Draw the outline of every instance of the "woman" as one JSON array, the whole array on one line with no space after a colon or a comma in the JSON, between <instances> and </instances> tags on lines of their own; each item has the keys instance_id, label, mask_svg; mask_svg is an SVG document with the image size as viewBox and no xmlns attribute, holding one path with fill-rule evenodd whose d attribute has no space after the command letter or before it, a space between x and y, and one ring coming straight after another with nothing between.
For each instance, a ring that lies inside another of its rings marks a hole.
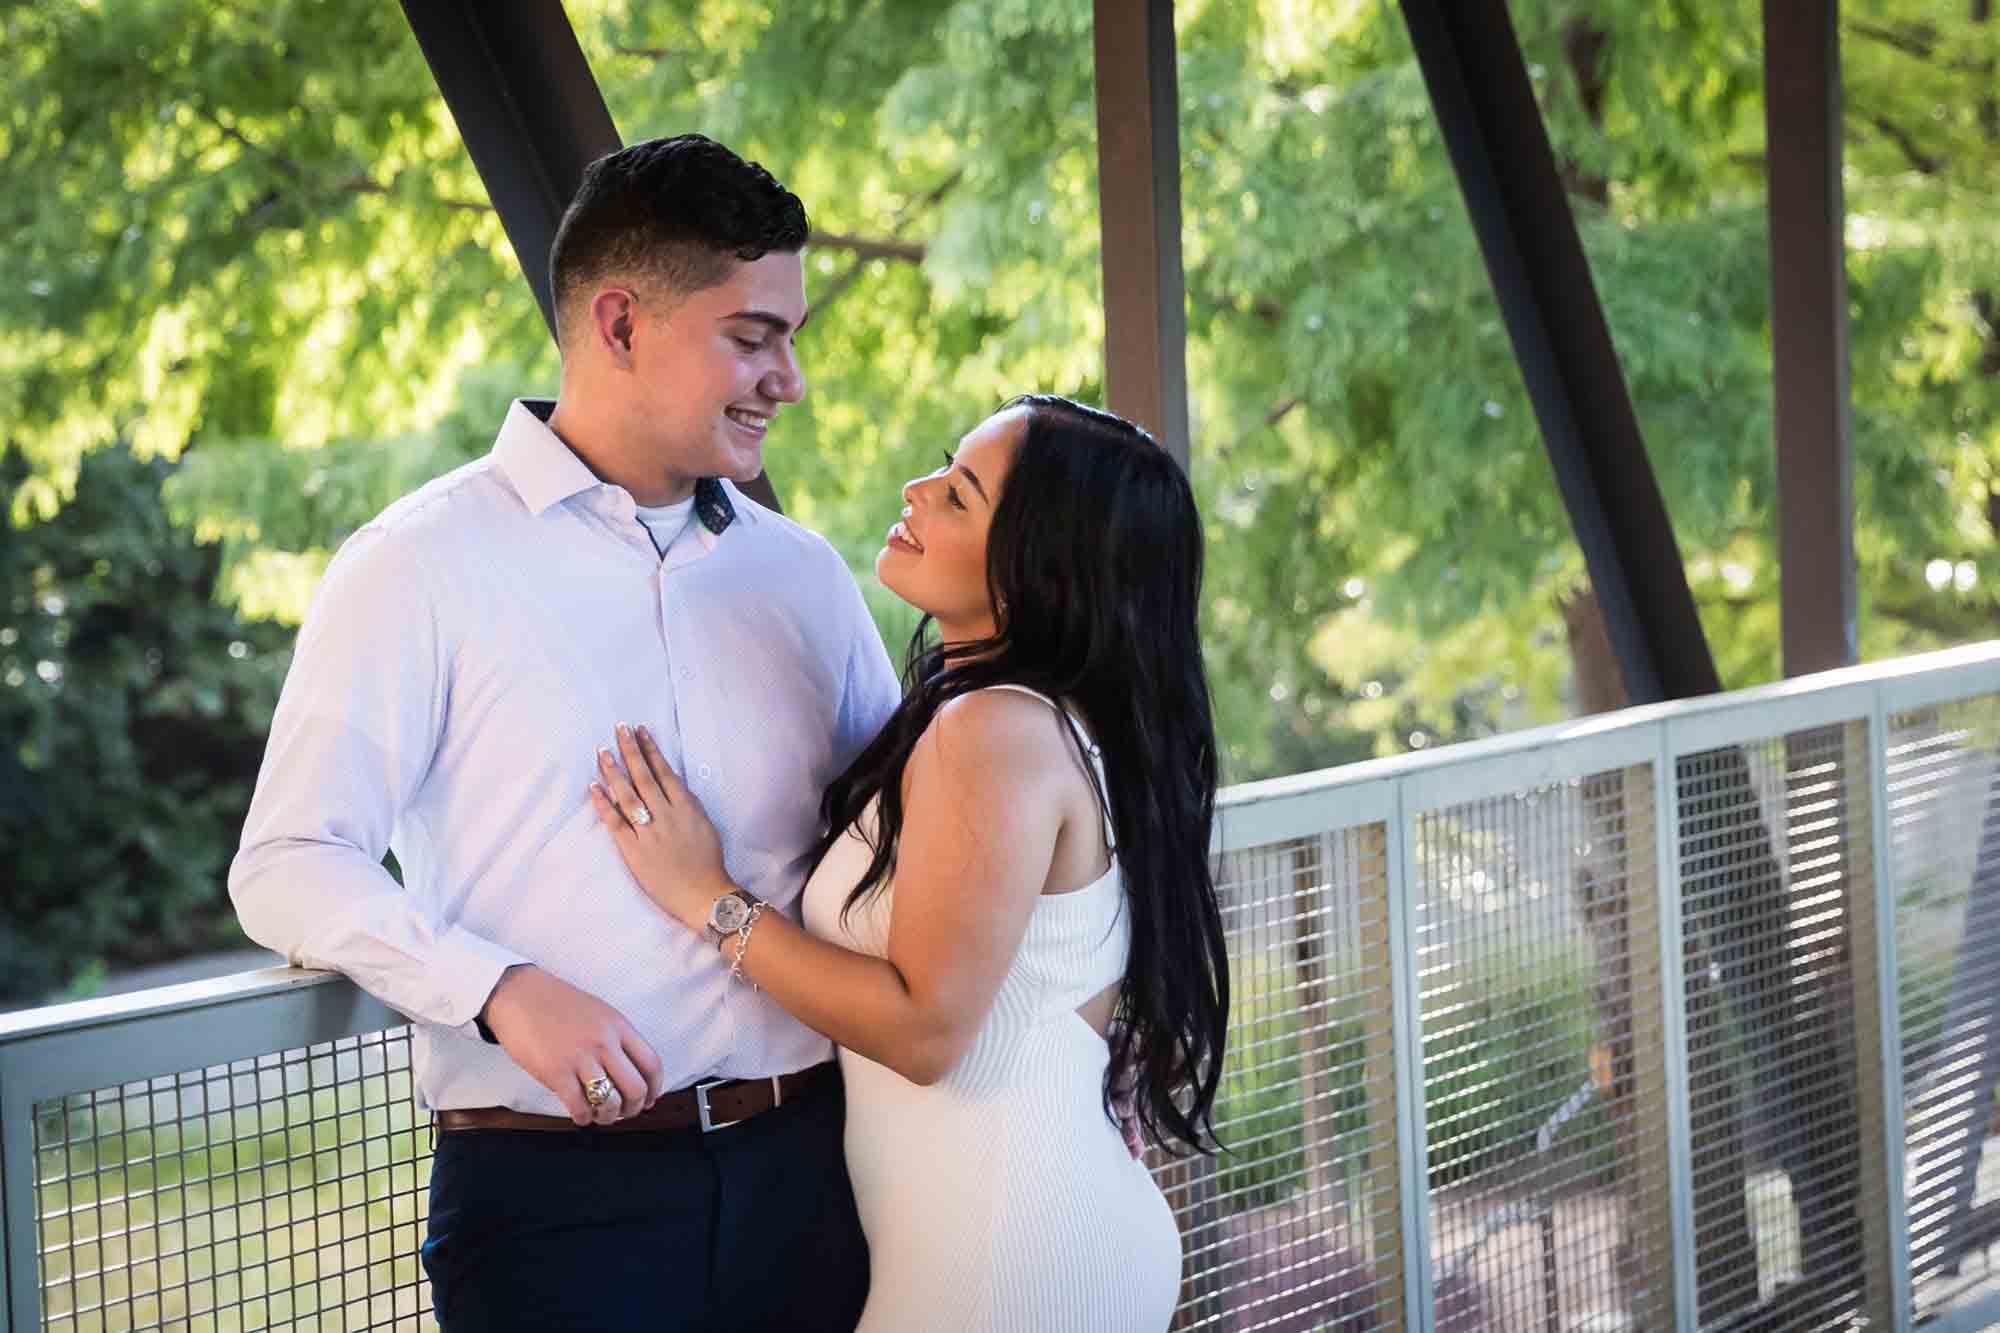
<instances>
[{"instance_id":1,"label":"woman","mask_svg":"<svg viewBox=\"0 0 2000 1333\"><path fill-rule=\"evenodd\" d=\"M1227 1020L1227 958L1208 859L1217 758L1197 631L1202 538L1191 491L1180 469L1143 431L1116 417L1052 396L1019 398L966 435L941 469L904 486L905 506L876 561L881 583L926 614L912 645L907 696L879 736L824 794L825 838L803 895L803 929L730 883L713 829L645 732L618 736L623 763L605 761L591 797L638 881L663 910L711 937L736 974L838 1044L848 1099L846 1154L872 1262L863 1330L1163 1330L1175 1304L1182 1263L1172 1214L1144 1167L1130 1155L1111 1114L1113 1088L1129 1089L1134 1115L1156 1141L1206 1148Z\"/></svg>"}]
</instances>

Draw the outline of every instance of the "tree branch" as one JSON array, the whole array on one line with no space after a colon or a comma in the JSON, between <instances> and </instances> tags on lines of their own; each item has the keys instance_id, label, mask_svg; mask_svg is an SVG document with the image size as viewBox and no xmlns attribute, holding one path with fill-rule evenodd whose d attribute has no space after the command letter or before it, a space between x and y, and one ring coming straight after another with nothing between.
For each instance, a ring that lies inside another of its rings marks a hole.
<instances>
[{"instance_id":1,"label":"tree branch","mask_svg":"<svg viewBox=\"0 0 2000 1333\"><path fill-rule=\"evenodd\" d=\"M1910 133L1881 115L1868 115L1864 119L1880 133L1894 143L1914 169L1924 175L1934 175L1943 167L1943 160L1923 151Z\"/></svg>"},{"instance_id":2,"label":"tree branch","mask_svg":"<svg viewBox=\"0 0 2000 1333\"><path fill-rule=\"evenodd\" d=\"M1972 296L1972 306L1982 332L1982 353L1980 367L1982 375L1991 378L2000 378L2000 300L1992 289L1975 290ZM2000 534L2000 492L1989 491L1988 508L1989 520L1996 534Z\"/></svg>"},{"instance_id":3,"label":"tree branch","mask_svg":"<svg viewBox=\"0 0 2000 1333\"><path fill-rule=\"evenodd\" d=\"M226 138L269 163L307 189L309 194L328 192L314 189L314 181L303 166L285 154L253 140L206 106L200 106L201 112ZM331 193L387 195L391 186L379 183L362 171L332 184ZM434 200L442 207L456 211L493 212L492 204L435 196ZM274 207L281 197L274 191L268 191L245 217L254 218Z\"/></svg>"},{"instance_id":4,"label":"tree branch","mask_svg":"<svg viewBox=\"0 0 2000 1333\"><path fill-rule=\"evenodd\" d=\"M1608 91L1604 70L1609 33L1588 19L1579 18L1568 21L1563 30L1563 50L1578 91L1579 101L1592 127L1601 133L1603 126L1603 107ZM1574 156L1565 155L1557 167L1565 193L1588 200L1601 208L1609 206L1609 179L1602 174L1586 170Z\"/></svg>"},{"instance_id":5,"label":"tree branch","mask_svg":"<svg viewBox=\"0 0 2000 1333\"><path fill-rule=\"evenodd\" d=\"M614 54L657 61L673 57L688 58L698 53L695 49L686 48L651 46L634 46L619 44L613 44L610 49Z\"/></svg>"},{"instance_id":6,"label":"tree branch","mask_svg":"<svg viewBox=\"0 0 2000 1333\"><path fill-rule=\"evenodd\" d=\"M381 195L391 193L391 187L362 174L357 174L338 183L336 188L342 192ZM491 213L495 211L490 203L433 196L432 201L449 210Z\"/></svg>"},{"instance_id":7,"label":"tree branch","mask_svg":"<svg viewBox=\"0 0 2000 1333\"><path fill-rule=\"evenodd\" d=\"M857 237L818 231L814 231L808 244L818 247L848 251L857 255L861 260L876 259L890 259L921 264L927 251L921 243L896 240Z\"/></svg>"},{"instance_id":8,"label":"tree branch","mask_svg":"<svg viewBox=\"0 0 2000 1333\"><path fill-rule=\"evenodd\" d=\"M266 160L294 179L304 181L306 173L300 165L285 155L251 139L205 104L197 101L197 108L226 138L253 154Z\"/></svg>"},{"instance_id":9,"label":"tree branch","mask_svg":"<svg viewBox=\"0 0 2000 1333\"><path fill-rule=\"evenodd\" d=\"M1303 397L1293 396L1274 405L1267 413L1263 421L1263 427L1269 428L1277 425L1294 410L1303 404Z\"/></svg>"},{"instance_id":10,"label":"tree branch","mask_svg":"<svg viewBox=\"0 0 2000 1333\"><path fill-rule=\"evenodd\" d=\"M960 167L922 197L907 202L890 223L891 240L897 239L920 212L935 206L963 179L964 169ZM868 256L857 253L855 260L816 298L814 312L821 312L856 282L863 272Z\"/></svg>"},{"instance_id":11,"label":"tree branch","mask_svg":"<svg viewBox=\"0 0 2000 1333\"><path fill-rule=\"evenodd\" d=\"M1961 60L1939 60L1937 54L1937 34L1932 29L1915 27L1901 30L1852 19L1844 25L1845 31L1855 36L1883 45L1912 57L1954 72L1984 73L1981 62Z\"/></svg>"},{"instance_id":12,"label":"tree branch","mask_svg":"<svg viewBox=\"0 0 2000 1333\"><path fill-rule=\"evenodd\" d=\"M1221 452L1224 457L1246 443L1262 431L1276 426L1304 402L1302 397L1294 395L1281 400L1270 407L1257 425L1243 432L1225 446Z\"/></svg>"},{"instance_id":13,"label":"tree branch","mask_svg":"<svg viewBox=\"0 0 2000 1333\"><path fill-rule=\"evenodd\" d=\"M1871 610L1872 616L1895 620L1910 628L1928 632L1949 643L1968 641L1980 632L1981 614L1973 610L1955 615L1951 604L1940 599L1928 604L1916 599L1897 602L1886 598L1877 598Z\"/></svg>"},{"instance_id":14,"label":"tree branch","mask_svg":"<svg viewBox=\"0 0 2000 1333\"><path fill-rule=\"evenodd\" d=\"M1845 26L1849 33L1924 60L1931 60L1934 55L1935 34L1927 30L1899 30L1858 20L1850 20Z\"/></svg>"}]
</instances>

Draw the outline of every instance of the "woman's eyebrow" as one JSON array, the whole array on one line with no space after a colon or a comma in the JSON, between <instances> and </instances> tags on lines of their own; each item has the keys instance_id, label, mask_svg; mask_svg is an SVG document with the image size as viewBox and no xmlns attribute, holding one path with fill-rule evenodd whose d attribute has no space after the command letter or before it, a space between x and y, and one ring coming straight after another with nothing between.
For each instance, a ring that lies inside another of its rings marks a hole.
<instances>
[{"instance_id":1,"label":"woman's eyebrow","mask_svg":"<svg viewBox=\"0 0 2000 1333\"><path fill-rule=\"evenodd\" d=\"M977 490L983 500L987 502L990 507L991 502L979 478L970 468L961 463L954 460L954 464L958 471L962 472Z\"/></svg>"}]
</instances>

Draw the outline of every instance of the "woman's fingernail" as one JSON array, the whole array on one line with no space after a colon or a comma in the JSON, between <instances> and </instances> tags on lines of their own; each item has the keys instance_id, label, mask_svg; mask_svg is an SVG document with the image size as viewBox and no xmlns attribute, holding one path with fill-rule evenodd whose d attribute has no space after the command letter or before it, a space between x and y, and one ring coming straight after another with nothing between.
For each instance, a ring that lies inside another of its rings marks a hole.
<instances>
[{"instance_id":1,"label":"woman's fingernail","mask_svg":"<svg viewBox=\"0 0 2000 1333\"><path fill-rule=\"evenodd\" d=\"M622 736L631 736L631 729L629 725L621 722L617 727L618 734Z\"/></svg>"}]
</instances>

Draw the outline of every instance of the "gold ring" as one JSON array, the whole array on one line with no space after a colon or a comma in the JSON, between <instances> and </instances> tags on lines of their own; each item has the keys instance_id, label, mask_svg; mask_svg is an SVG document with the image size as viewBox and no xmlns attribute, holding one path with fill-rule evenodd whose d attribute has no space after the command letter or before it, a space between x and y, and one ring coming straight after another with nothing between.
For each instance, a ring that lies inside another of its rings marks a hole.
<instances>
[{"instance_id":1,"label":"gold ring","mask_svg":"<svg viewBox=\"0 0 2000 1333\"><path fill-rule=\"evenodd\" d=\"M609 1101L615 1095L615 1084L606 1076L601 1075L583 1084L583 1091L586 1102L593 1107L600 1106Z\"/></svg>"}]
</instances>

